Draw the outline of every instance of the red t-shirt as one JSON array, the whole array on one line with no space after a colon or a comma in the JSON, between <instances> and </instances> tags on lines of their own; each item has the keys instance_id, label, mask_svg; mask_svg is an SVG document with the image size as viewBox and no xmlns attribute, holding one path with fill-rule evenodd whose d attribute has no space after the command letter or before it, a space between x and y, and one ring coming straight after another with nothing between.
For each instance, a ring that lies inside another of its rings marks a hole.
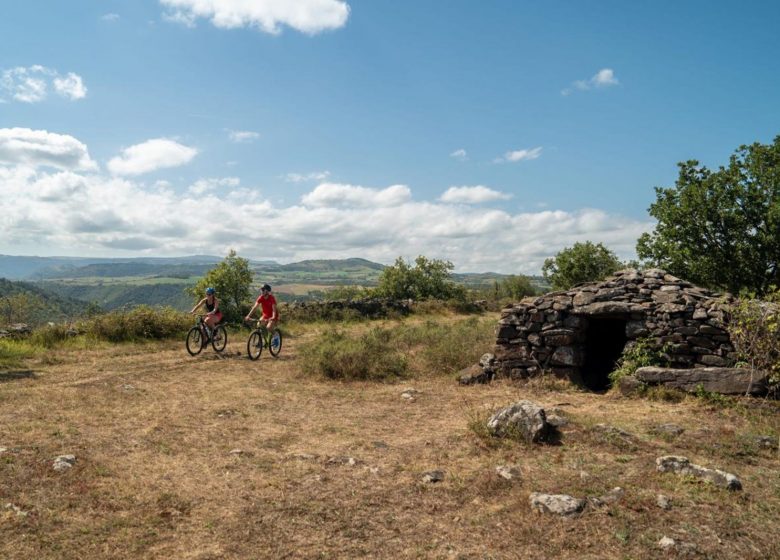
<instances>
[{"instance_id":1,"label":"red t-shirt","mask_svg":"<svg viewBox=\"0 0 780 560\"><path fill-rule=\"evenodd\" d=\"M277 303L274 297L271 293L265 298L262 294L257 298L256 302L261 305L262 309L263 318L270 318L274 317L273 306Z\"/></svg>"}]
</instances>

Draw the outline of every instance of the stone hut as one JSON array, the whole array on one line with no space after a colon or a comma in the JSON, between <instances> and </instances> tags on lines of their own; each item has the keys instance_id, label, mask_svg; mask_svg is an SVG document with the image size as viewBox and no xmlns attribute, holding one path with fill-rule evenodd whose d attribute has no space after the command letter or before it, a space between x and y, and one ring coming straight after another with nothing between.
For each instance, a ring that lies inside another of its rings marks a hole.
<instances>
[{"instance_id":1,"label":"stone hut","mask_svg":"<svg viewBox=\"0 0 780 560\"><path fill-rule=\"evenodd\" d=\"M730 367L737 358L724 325L724 309L733 298L696 287L659 269L638 270L628 269L616 273L604 281L582 284L566 291L554 292L535 298L528 298L503 310L497 331L494 370L497 375L513 378L531 377L545 370L597 391L609 388L609 375L626 346L640 339L647 339L674 368Z\"/></svg>"}]
</instances>

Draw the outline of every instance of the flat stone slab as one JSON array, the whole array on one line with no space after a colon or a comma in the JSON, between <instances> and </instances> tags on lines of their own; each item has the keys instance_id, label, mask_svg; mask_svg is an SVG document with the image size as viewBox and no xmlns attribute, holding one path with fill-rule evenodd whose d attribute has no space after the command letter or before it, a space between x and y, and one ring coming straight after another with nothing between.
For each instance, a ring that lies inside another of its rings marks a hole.
<instances>
[{"instance_id":1,"label":"flat stone slab","mask_svg":"<svg viewBox=\"0 0 780 560\"><path fill-rule=\"evenodd\" d=\"M579 515L585 508L587 504L586 500L573 497L568 495L558 494L547 494L535 492L529 496L529 500L531 507L542 513L549 513L559 515L565 517L573 517Z\"/></svg>"},{"instance_id":2,"label":"flat stone slab","mask_svg":"<svg viewBox=\"0 0 780 560\"><path fill-rule=\"evenodd\" d=\"M712 367L688 369L679 369L648 366L637 369L633 376L640 382L651 385L660 385L685 391L695 393L700 387L709 392L730 395L741 395L748 394L756 396L765 394L768 389L767 376L766 372L753 372L745 368L728 368Z\"/></svg>"},{"instance_id":3,"label":"flat stone slab","mask_svg":"<svg viewBox=\"0 0 780 560\"><path fill-rule=\"evenodd\" d=\"M691 463L687 457L679 456L664 456L656 459L657 469L660 472L671 472L685 476L691 476L712 484L731 490L742 490L742 484L739 478L735 475L716 469L710 469Z\"/></svg>"}]
</instances>

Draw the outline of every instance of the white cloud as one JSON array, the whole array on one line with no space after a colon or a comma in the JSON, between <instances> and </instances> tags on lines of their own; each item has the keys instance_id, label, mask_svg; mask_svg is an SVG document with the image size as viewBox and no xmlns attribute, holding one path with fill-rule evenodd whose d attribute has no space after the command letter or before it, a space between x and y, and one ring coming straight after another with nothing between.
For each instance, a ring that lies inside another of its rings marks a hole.
<instances>
[{"instance_id":1,"label":"white cloud","mask_svg":"<svg viewBox=\"0 0 780 560\"><path fill-rule=\"evenodd\" d=\"M507 200L513 197L511 194L500 192L481 185L473 186L450 187L443 193L439 200L446 203L476 204L499 200Z\"/></svg>"},{"instance_id":2,"label":"white cloud","mask_svg":"<svg viewBox=\"0 0 780 560\"><path fill-rule=\"evenodd\" d=\"M159 0L167 10L163 18L192 27L199 18L208 19L216 27L226 29L245 27L255 28L268 33L279 34L283 25L311 35L327 30L337 29L345 25L349 16L350 6L343 0L174 0Z\"/></svg>"},{"instance_id":3,"label":"white cloud","mask_svg":"<svg viewBox=\"0 0 780 560\"><path fill-rule=\"evenodd\" d=\"M56 91L62 96L72 100L76 100L84 98L86 96L87 90L83 83L82 78L75 73L69 72L65 78L55 77L53 83Z\"/></svg>"},{"instance_id":4,"label":"white cloud","mask_svg":"<svg viewBox=\"0 0 780 560\"><path fill-rule=\"evenodd\" d=\"M641 233L652 230L653 224L589 208L571 212L555 210L515 213L502 210L442 202L414 200L409 186L397 185L381 188L325 183L309 191L299 204L277 205L264 198L260 190L243 187L237 177L202 179L188 186L78 171L91 166L85 146L72 137L39 131L10 132L18 129L0 129L0 196L10 212L0 213L0 253L15 254L33 253L99 255L140 255L225 254L230 247L247 258L272 258L283 261L358 256L390 264L396 257L413 258L420 254L453 260L457 270L538 274L544 259L575 243L585 241L602 242L622 258L633 258L636 240ZM25 137L37 132L45 149L29 148L9 142L6 137ZM452 192L464 197L486 192L472 187ZM217 218L202 228L204 209ZM61 170L47 169L52 164Z\"/></svg>"},{"instance_id":5,"label":"white cloud","mask_svg":"<svg viewBox=\"0 0 780 560\"><path fill-rule=\"evenodd\" d=\"M119 20L120 18L119 14L113 13L108 13L103 15L99 18L103 21L110 22L114 22Z\"/></svg>"},{"instance_id":6,"label":"white cloud","mask_svg":"<svg viewBox=\"0 0 780 560\"><path fill-rule=\"evenodd\" d=\"M465 161L468 157L467 151L465 149L461 148L456 150L449 154L450 156L451 157L457 159L461 161Z\"/></svg>"},{"instance_id":7,"label":"white cloud","mask_svg":"<svg viewBox=\"0 0 780 560\"><path fill-rule=\"evenodd\" d=\"M97 168L97 164L91 159L88 153L87 146L71 136L54 133L43 130L34 130L27 128L1 128L0 133L0 164L28 166L32 167L49 166L65 170L92 170Z\"/></svg>"},{"instance_id":8,"label":"white cloud","mask_svg":"<svg viewBox=\"0 0 780 560\"><path fill-rule=\"evenodd\" d=\"M398 206L408 201L411 197L410 189L404 185L395 185L382 189L375 189L352 185L331 183L324 183L317 186L314 190L303 197L302 201L305 206L312 207L391 207Z\"/></svg>"},{"instance_id":9,"label":"white cloud","mask_svg":"<svg viewBox=\"0 0 780 560\"><path fill-rule=\"evenodd\" d=\"M190 162L198 153L197 149L183 145L173 140L162 138L156 138L126 148L122 151L121 155L113 158L108 163L108 168L114 175L138 175L164 168L177 167Z\"/></svg>"},{"instance_id":10,"label":"white cloud","mask_svg":"<svg viewBox=\"0 0 780 560\"><path fill-rule=\"evenodd\" d=\"M330 172L326 170L324 171L317 171L309 173L304 174L294 173L289 173L284 176L284 179L286 182L297 183L313 181L322 181L326 179L330 176Z\"/></svg>"},{"instance_id":11,"label":"white cloud","mask_svg":"<svg viewBox=\"0 0 780 560\"><path fill-rule=\"evenodd\" d=\"M70 71L64 78L55 70L39 65L34 65L29 67L17 67L0 71L0 102L5 101L4 96L9 96L13 100L26 103L36 103L44 101L48 96L48 90L51 85L57 94L67 99L74 101L86 97L87 89L83 83L83 78Z\"/></svg>"},{"instance_id":12,"label":"white cloud","mask_svg":"<svg viewBox=\"0 0 780 560\"><path fill-rule=\"evenodd\" d=\"M615 77L613 69L605 68L600 70L588 80L578 80L572 83L572 85L562 90L561 94L567 96L574 92L575 90L584 91L619 85L619 80Z\"/></svg>"},{"instance_id":13,"label":"white cloud","mask_svg":"<svg viewBox=\"0 0 780 560\"><path fill-rule=\"evenodd\" d=\"M235 177L229 177L223 178L200 179L191 185L188 189L188 193L195 195L202 195L208 192L212 192L216 190L220 187L224 187L233 188L238 187L240 183L240 179Z\"/></svg>"},{"instance_id":14,"label":"white cloud","mask_svg":"<svg viewBox=\"0 0 780 560\"><path fill-rule=\"evenodd\" d=\"M531 149L525 149L510 151L506 152L503 157L501 157L494 159L494 163L515 162L533 160L539 158L543 148L541 147L536 147Z\"/></svg>"},{"instance_id":15,"label":"white cloud","mask_svg":"<svg viewBox=\"0 0 780 560\"><path fill-rule=\"evenodd\" d=\"M244 131L228 130L228 135L231 142L238 143L248 143L253 141L259 138L259 133L251 131Z\"/></svg>"}]
</instances>

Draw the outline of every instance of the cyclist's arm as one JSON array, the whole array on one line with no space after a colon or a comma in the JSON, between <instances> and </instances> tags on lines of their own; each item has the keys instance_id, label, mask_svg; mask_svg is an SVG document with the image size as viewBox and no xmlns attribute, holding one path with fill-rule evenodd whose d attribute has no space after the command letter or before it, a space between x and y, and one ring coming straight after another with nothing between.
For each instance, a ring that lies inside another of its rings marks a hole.
<instances>
[{"instance_id":1,"label":"cyclist's arm","mask_svg":"<svg viewBox=\"0 0 780 560\"><path fill-rule=\"evenodd\" d=\"M203 298L194 306L190 312L190 314L194 314L196 310L200 308L204 303L205 302L205 298Z\"/></svg>"},{"instance_id":2,"label":"cyclist's arm","mask_svg":"<svg viewBox=\"0 0 780 560\"><path fill-rule=\"evenodd\" d=\"M249 320L254 312L257 308L259 304L256 302L249 312L245 318L247 320Z\"/></svg>"},{"instance_id":3,"label":"cyclist's arm","mask_svg":"<svg viewBox=\"0 0 780 560\"><path fill-rule=\"evenodd\" d=\"M272 306L272 320L277 320L278 322L279 316L279 315L276 303L275 302Z\"/></svg>"}]
</instances>

